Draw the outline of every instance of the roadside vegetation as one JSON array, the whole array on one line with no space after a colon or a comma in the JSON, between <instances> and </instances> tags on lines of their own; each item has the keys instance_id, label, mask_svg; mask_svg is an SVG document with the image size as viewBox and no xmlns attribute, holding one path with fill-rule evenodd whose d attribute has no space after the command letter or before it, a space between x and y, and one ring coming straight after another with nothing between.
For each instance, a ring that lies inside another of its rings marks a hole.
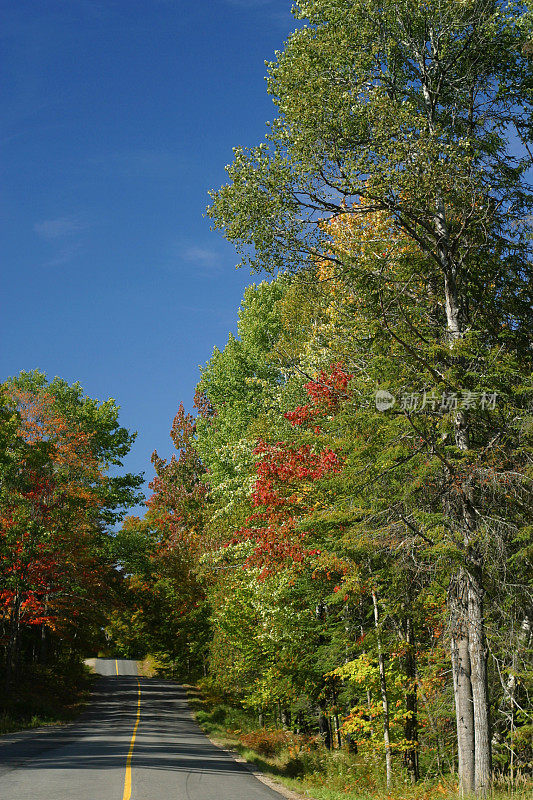
<instances>
[{"instance_id":1,"label":"roadside vegetation","mask_svg":"<svg viewBox=\"0 0 533 800\"><path fill-rule=\"evenodd\" d=\"M0 735L23 729L60 724L73 720L82 712L88 702L94 677L89 670L77 660L67 662L56 662L53 666L31 665L26 668L10 691L8 696L1 694Z\"/></svg>"},{"instance_id":2,"label":"roadside vegetation","mask_svg":"<svg viewBox=\"0 0 533 800\"><path fill-rule=\"evenodd\" d=\"M101 639L126 658L150 657L161 675L189 683L202 680L197 718L209 733L231 743L266 770L317 798L379 798L526 797L533 773L532 401L531 298L532 277L533 19L528 5L471 0L296 0L294 11L300 23L268 69L268 89L279 113L259 147L236 149L226 185L213 192L209 216L260 279L245 290L235 330L202 368L190 412L180 404L170 432L174 450L170 459L153 452L154 477L144 517L127 517L115 536L108 530L135 496L136 477L104 478L103 466L120 463L132 436L116 425L116 407L81 399L79 389L25 375L6 386L2 561L3 643L7 686L21 663L59 657L65 648Z\"/></svg>"},{"instance_id":3,"label":"roadside vegetation","mask_svg":"<svg viewBox=\"0 0 533 800\"><path fill-rule=\"evenodd\" d=\"M198 723L214 743L237 754L273 780L304 797L310 797L316 800L368 800L383 796L395 800L427 800L431 798L456 799L458 789L457 776L443 776L421 781L414 787L410 782L407 773L397 775L394 785L387 790L376 754L371 748L361 751L356 758L345 749L326 751L316 736L297 734L274 726L262 727L251 713L224 702L203 683L199 688L190 687L189 702ZM490 796L496 800L511 798L525 800L531 796L531 782L524 777L511 786L509 781L501 776L493 785Z\"/></svg>"},{"instance_id":4,"label":"roadside vegetation","mask_svg":"<svg viewBox=\"0 0 533 800\"><path fill-rule=\"evenodd\" d=\"M527 5L471 0L414 3L395 0L298 0L293 10L300 23L268 68L267 86L278 112L259 147L236 147L225 185L211 194L210 218L240 254L241 264L264 279L245 290L234 335L202 367L191 414L181 404L170 431L175 450L170 460L153 453L154 479L145 517L126 519L118 539L129 594L109 622L108 633L124 651L137 652L141 644L178 680L204 677L229 706L246 710L263 730L247 737L303 736L316 743L302 759L308 781L343 784L358 795L490 795L500 779L520 793L532 773L532 577L531 254L531 132L533 128L532 17ZM289 745L274 757L288 760Z\"/></svg>"}]
</instances>

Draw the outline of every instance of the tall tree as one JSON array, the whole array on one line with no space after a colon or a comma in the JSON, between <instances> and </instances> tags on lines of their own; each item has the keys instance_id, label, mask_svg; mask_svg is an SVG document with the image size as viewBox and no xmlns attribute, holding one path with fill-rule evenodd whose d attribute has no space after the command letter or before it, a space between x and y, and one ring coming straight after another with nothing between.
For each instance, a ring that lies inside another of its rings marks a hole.
<instances>
[{"instance_id":1,"label":"tall tree","mask_svg":"<svg viewBox=\"0 0 533 800\"><path fill-rule=\"evenodd\" d=\"M71 387L57 379L49 385L41 373L24 374L3 386L2 481L0 491L0 568L2 575L1 597L4 627L6 631L5 680L8 686L19 661L21 630L40 630L40 657L44 660L50 631L64 637L74 624L91 627L97 600L105 602L112 561L106 523L117 518L119 507L136 498L141 478L133 475L109 479L105 474L109 462L114 463L128 451L132 437L117 425L117 410L112 401L99 407L98 403L84 397L80 386ZM87 615L87 605L92 605L93 615Z\"/></svg>"},{"instance_id":2,"label":"tall tree","mask_svg":"<svg viewBox=\"0 0 533 800\"><path fill-rule=\"evenodd\" d=\"M491 773L491 746L484 619L486 545L506 521L490 522L495 497L486 490L487 460L501 501L505 482L511 480L519 502L504 515L518 527L524 524L525 455L514 418L525 420L525 393L509 386L511 375L525 375L531 358L527 346L531 284L529 218L533 198L527 180L533 97L528 50L531 22L522 6L486 0L373 3L367 0L299 0L295 14L308 23L293 34L269 71L268 87L280 112L264 144L250 151L238 148L228 171L231 183L213 194L212 217L255 269L306 269L328 262L336 275L350 278L375 332L377 324L419 378L413 389L443 388L457 399L467 392L498 391L507 412L503 416L486 407L477 414L456 405L448 409L449 432L431 438L422 429L421 438L442 463L444 523L459 556L449 590L449 620L456 703L461 786L465 792L488 793ZM374 259L361 263L361 246L339 247L325 219L356 219L357 239L365 238L365 222L381 214L415 252L397 269L382 232L364 244ZM430 323L429 339L409 317L408 308L421 302ZM408 407L403 415L417 428Z\"/></svg>"}]
</instances>

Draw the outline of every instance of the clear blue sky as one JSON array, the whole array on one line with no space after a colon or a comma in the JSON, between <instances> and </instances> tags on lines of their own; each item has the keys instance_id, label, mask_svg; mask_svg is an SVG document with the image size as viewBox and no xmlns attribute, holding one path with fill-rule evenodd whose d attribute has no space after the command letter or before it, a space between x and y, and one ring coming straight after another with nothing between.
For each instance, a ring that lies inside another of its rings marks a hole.
<instances>
[{"instance_id":1,"label":"clear blue sky","mask_svg":"<svg viewBox=\"0 0 533 800\"><path fill-rule=\"evenodd\" d=\"M121 423L139 435L127 462L128 469L153 475L149 457L156 447L162 457L171 454L170 424L181 399L190 409L199 367L235 328L236 312L245 285L253 280L248 273L235 270L236 254L203 216L209 190L225 181L224 165L232 161L232 146L258 144L275 110L264 86L265 59L271 59L295 25L287 0L2 0L2 193L1 378L36 368L73 382L79 380L89 396L102 400L113 397L121 407Z\"/></svg>"}]
</instances>

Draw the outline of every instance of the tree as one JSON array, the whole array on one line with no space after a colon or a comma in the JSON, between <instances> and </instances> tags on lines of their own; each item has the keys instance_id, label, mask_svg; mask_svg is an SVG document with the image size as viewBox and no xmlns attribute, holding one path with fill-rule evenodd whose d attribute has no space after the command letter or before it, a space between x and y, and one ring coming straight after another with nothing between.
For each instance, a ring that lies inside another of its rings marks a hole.
<instances>
[{"instance_id":1,"label":"tree","mask_svg":"<svg viewBox=\"0 0 533 800\"><path fill-rule=\"evenodd\" d=\"M485 487L488 468L500 502L510 480L517 502L506 503L506 518L519 530L524 524L527 458L522 443L523 426L527 407L522 377L517 391L510 384L511 375L527 375L530 359L527 343L531 277L528 219L532 197L527 181L533 96L528 54L531 21L522 7L478 0L417 3L388 1L378 6L366 0L299 0L295 13L309 23L295 32L269 69L269 89L280 112L264 144L253 150L238 149L228 171L231 183L213 194L212 216L254 269L308 270L325 263L354 287L372 335L379 325L417 379L413 388L428 388L428 379L457 397L467 392L494 391L491 378L503 398L504 415L452 408L447 416L450 429L429 437L424 425L420 435L426 454L435 454L442 464L444 525L457 555L457 568L449 584L449 620L458 732L460 778L463 791L489 792L491 757L484 614L486 543L500 534L505 521L490 522L495 498ZM413 253L398 264L384 243L383 234L364 238L365 224L383 215L396 236L404 239ZM339 246L329 220L354 220L355 243ZM408 314L419 305L428 313L430 336ZM418 427L408 409L403 410L406 423Z\"/></svg>"},{"instance_id":2,"label":"tree","mask_svg":"<svg viewBox=\"0 0 533 800\"><path fill-rule=\"evenodd\" d=\"M106 631L114 650L130 658L142 658L149 654L155 658L159 668L175 678L199 677L205 670L209 632L208 610L203 589L196 577L195 548L191 549L191 538L185 535L177 537L175 528L156 512L149 511L143 519L127 517L115 538L114 547L120 583L117 589L117 600L108 619Z\"/></svg>"},{"instance_id":3,"label":"tree","mask_svg":"<svg viewBox=\"0 0 533 800\"><path fill-rule=\"evenodd\" d=\"M106 522L116 518L118 506L131 501L141 480L138 476L107 478L105 471L109 462L118 463L118 456L127 453L132 437L116 425L117 409L111 401L103 407L84 397L80 386L70 387L58 379L49 385L41 373L24 374L3 386L2 481L0 499L1 538L0 542L1 596L4 627L6 631L5 678L8 687L19 661L21 632L36 629L40 632L40 658L45 661L49 632L69 637L74 625L91 627L97 601L105 603L111 563Z\"/></svg>"},{"instance_id":4,"label":"tree","mask_svg":"<svg viewBox=\"0 0 533 800\"><path fill-rule=\"evenodd\" d=\"M129 431L119 424L119 407L113 398L101 402L85 395L84 390L78 382L71 385L57 376L49 382L44 374L35 369L33 372L21 372L19 376L10 379L6 384L14 389L32 393L37 397L44 395L52 397L54 409L79 428L90 440L91 453L105 473L105 477L95 489L100 499L101 517L103 523L109 525L121 520L129 508L144 497L139 491L143 481L143 475L125 474L112 474L120 471L123 466L123 459L129 452L138 434Z\"/></svg>"},{"instance_id":5,"label":"tree","mask_svg":"<svg viewBox=\"0 0 533 800\"><path fill-rule=\"evenodd\" d=\"M157 474L150 484L153 493L147 501L148 510L144 518L131 517L126 519L114 542L114 553L122 578L123 593L108 626L108 632L116 647L129 654L154 655L174 677L197 675L205 670L208 632L207 609L204 590L197 577L198 561L202 553L205 524L209 513L208 489L204 481L205 469L195 448L196 428L194 417L180 405L169 433L177 451L168 462L154 451L151 459Z\"/></svg>"},{"instance_id":6,"label":"tree","mask_svg":"<svg viewBox=\"0 0 533 800\"><path fill-rule=\"evenodd\" d=\"M279 336L281 327L280 306L286 281L282 280L250 286L246 289L239 313L238 339L231 335L223 351L216 350L203 369L196 393L196 404L200 412L196 423L196 448L206 471L205 479L210 488L210 498L213 505L213 535L224 539L226 530L239 526L250 512L249 489L255 461L253 453L264 417L278 412L279 406L278 396L285 379L278 359L273 357L272 349Z\"/></svg>"}]
</instances>

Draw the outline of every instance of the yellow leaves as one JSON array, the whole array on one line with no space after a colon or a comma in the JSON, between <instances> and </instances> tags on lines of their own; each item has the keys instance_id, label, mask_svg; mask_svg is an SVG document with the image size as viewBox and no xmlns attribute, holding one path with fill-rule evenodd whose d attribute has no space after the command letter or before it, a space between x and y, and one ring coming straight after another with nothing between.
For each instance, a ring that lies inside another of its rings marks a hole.
<instances>
[{"instance_id":1,"label":"yellow leaves","mask_svg":"<svg viewBox=\"0 0 533 800\"><path fill-rule=\"evenodd\" d=\"M387 263L392 260L396 261L404 257L417 255L419 251L411 239L396 226L391 215L385 211L376 210L362 201L355 203L349 211L326 222L324 226L331 235L333 253L340 257L356 259L359 267L364 266L364 261L370 259L374 262ZM322 268L322 280L326 279L329 270Z\"/></svg>"},{"instance_id":2,"label":"yellow leaves","mask_svg":"<svg viewBox=\"0 0 533 800\"><path fill-rule=\"evenodd\" d=\"M376 684L379 678L379 674L377 664L365 652L357 658L339 667L329 674L350 682L356 685L371 685Z\"/></svg>"},{"instance_id":3,"label":"yellow leaves","mask_svg":"<svg viewBox=\"0 0 533 800\"><path fill-rule=\"evenodd\" d=\"M317 271L317 276L319 281L322 282L328 281L334 277L334 268L332 262L323 261L318 264Z\"/></svg>"}]
</instances>

